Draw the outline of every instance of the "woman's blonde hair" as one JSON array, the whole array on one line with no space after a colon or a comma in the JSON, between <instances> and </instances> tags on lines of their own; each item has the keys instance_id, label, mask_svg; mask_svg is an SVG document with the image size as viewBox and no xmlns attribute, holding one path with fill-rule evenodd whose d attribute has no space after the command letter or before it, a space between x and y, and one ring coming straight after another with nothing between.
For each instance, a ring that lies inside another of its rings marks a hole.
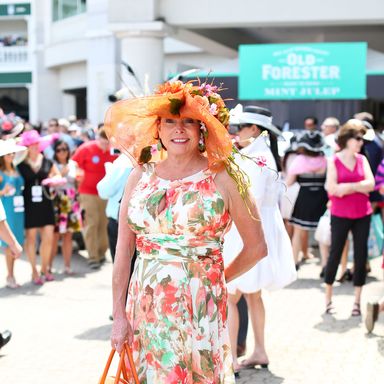
<instances>
[{"instance_id":1,"label":"woman's blonde hair","mask_svg":"<svg viewBox=\"0 0 384 384\"><path fill-rule=\"evenodd\" d=\"M350 119L340 128L337 139L337 143L341 150L345 148L348 140L352 138L355 138L359 136L363 136L366 134L367 130L362 121L357 119Z\"/></svg>"}]
</instances>

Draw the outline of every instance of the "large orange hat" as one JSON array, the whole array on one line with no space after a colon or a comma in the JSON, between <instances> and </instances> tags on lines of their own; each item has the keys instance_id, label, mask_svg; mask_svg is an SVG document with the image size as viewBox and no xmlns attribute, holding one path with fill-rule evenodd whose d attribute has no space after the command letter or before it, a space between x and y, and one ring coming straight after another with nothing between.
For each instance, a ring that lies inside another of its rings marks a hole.
<instances>
[{"instance_id":1,"label":"large orange hat","mask_svg":"<svg viewBox=\"0 0 384 384\"><path fill-rule=\"evenodd\" d=\"M139 164L152 160L151 147L157 143L158 118L192 118L198 120L206 126L205 145L209 169L217 171L223 169L231 156L232 150L232 141L227 129L229 121L229 112L219 93L218 87L205 83L194 85L190 82L184 83L180 81L167 82L158 87L154 95L150 96L124 100L115 103L107 111L105 121L105 130L111 142L121 148L123 152L130 156Z\"/></svg>"}]
</instances>

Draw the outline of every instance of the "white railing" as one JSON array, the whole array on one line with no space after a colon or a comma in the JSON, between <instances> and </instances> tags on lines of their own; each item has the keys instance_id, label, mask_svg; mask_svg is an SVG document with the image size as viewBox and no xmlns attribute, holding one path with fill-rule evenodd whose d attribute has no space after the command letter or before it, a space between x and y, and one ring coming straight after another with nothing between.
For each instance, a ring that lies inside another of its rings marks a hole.
<instances>
[{"instance_id":1,"label":"white railing","mask_svg":"<svg viewBox=\"0 0 384 384\"><path fill-rule=\"evenodd\" d=\"M27 46L0 46L0 67L7 66L11 66L24 65L29 63L29 50Z\"/></svg>"}]
</instances>

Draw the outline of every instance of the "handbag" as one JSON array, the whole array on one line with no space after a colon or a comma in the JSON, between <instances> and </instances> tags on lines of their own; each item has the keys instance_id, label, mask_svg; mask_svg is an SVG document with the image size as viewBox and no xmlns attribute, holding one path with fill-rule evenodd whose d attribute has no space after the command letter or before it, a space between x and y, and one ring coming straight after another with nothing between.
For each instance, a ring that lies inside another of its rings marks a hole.
<instances>
[{"instance_id":1,"label":"handbag","mask_svg":"<svg viewBox=\"0 0 384 384\"><path fill-rule=\"evenodd\" d=\"M328 246L332 245L331 244L331 234L330 215L329 210L326 210L326 211L320 219L314 235L315 240Z\"/></svg>"},{"instance_id":2,"label":"handbag","mask_svg":"<svg viewBox=\"0 0 384 384\"><path fill-rule=\"evenodd\" d=\"M99 381L99 384L130 384L129 378L125 361L125 357L127 357L129 363L131 376L135 384L140 384L134 363L131 351L127 343L124 343L122 352L121 352L117 371L115 376L107 376L111 364L116 350L112 348L108 359L102 375Z\"/></svg>"}]
</instances>

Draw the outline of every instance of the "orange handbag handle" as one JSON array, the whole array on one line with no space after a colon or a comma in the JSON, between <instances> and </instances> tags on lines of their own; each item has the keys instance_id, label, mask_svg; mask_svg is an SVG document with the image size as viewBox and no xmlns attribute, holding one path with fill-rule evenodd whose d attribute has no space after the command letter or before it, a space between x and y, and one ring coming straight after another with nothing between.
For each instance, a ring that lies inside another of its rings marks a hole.
<instances>
[{"instance_id":1,"label":"orange handbag handle","mask_svg":"<svg viewBox=\"0 0 384 384\"><path fill-rule=\"evenodd\" d=\"M129 343L124 343L123 347L123 351L125 348L126 355L127 355L130 367L130 370L134 380L135 384L140 384L140 383L136 369L133 359L131 350L128 344ZM127 381L128 376L126 371L126 367L124 363L122 366L123 371L123 375L127 376L125 377L124 377Z\"/></svg>"},{"instance_id":2,"label":"orange handbag handle","mask_svg":"<svg viewBox=\"0 0 384 384\"><path fill-rule=\"evenodd\" d=\"M127 355L131 371L135 384L140 384L135 366L134 365L132 354L130 349L127 343L124 343L122 352L121 353L118 368L116 373L115 380L114 384L118 384L122 382L121 375L122 374L125 382L128 383L128 377L124 359L126 353ZM115 349L112 349L109 356L101 378L98 384L104 384L108 374L109 369L116 351Z\"/></svg>"}]
</instances>

